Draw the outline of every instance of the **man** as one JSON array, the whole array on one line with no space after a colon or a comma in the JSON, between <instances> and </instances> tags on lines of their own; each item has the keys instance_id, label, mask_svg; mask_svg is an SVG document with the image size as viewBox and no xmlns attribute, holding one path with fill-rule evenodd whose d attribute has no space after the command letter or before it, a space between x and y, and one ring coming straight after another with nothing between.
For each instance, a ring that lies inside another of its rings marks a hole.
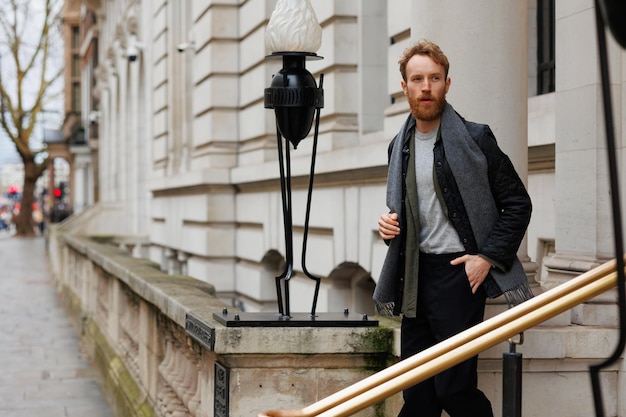
<instances>
[{"instance_id":1,"label":"man","mask_svg":"<svg viewBox=\"0 0 626 417\"><path fill-rule=\"evenodd\" d=\"M436 44L423 40L406 50L400 60L401 86L409 102L411 113L389 147L389 168L387 184L387 204L390 211L379 218L379 235L390 245L374 295L379 310L402 315L401 356L403 360L483 320L486 299L504 294L509 304L518 304L532 296L523 268L516 254L530 220L532 201L508 157L500 149L489 126L464 121L445 100L450 84L448 59ZM477 387L477 356L406 390L400 417L440 417L443 409L452 417L493 417L491 403Z\"/></svg>"}]
</instances>

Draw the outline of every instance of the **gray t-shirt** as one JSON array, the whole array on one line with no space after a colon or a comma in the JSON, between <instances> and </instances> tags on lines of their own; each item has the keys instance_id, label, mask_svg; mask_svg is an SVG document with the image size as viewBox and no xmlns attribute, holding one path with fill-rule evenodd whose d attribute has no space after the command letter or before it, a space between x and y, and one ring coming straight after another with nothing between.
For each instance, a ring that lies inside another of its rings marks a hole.
<instances>
[{"instance_id":1,"label":"gray t-shirt","mask_svg":"<svg viewBox=\"0 0 626 417\"><path fill-rule=\"evenodd\" d=\"M439 128L427 133L422 133L415 129L415 166L418 202L420 233L419 237L420 243L420 251L434 254L451 253L463 251L464 247L456 231L445 214L436 193L434 183L433 158L433 150Z\"/></svg>"}]
</instances>

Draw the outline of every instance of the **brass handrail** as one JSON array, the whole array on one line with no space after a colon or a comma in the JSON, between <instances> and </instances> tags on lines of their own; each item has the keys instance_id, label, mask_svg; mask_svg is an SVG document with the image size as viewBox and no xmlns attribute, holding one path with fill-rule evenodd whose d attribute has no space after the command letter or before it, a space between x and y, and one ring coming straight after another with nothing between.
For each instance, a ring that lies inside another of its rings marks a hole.
<instances>
[{"instance_id":1,"label":"brass handrail","mask_svg":"<svg viewBox=\"0 0 626 417\"><path fill-rule=\"evenodd\" d=\"M526 330L577 305L609 290L616 286L616 261L612 260L487 320L407 359L403 360L342 390L302 409L280 410L270 410L258 415L260 417L334 417L347 416L359 411L436 374Z\"/></svg>"}]
</instances>

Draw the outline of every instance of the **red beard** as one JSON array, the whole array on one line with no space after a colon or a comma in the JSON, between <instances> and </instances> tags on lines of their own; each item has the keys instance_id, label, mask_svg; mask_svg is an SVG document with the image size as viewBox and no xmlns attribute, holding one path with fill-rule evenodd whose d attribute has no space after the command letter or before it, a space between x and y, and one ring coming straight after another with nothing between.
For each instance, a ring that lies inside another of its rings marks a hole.
<instances>
[{"instance_id":1,"label":"red beard","mask_svg":"<svg viewBox=\"0 0 626 417\"><path fill-rule=\"evenodd\" d=\"M411 111L413 115L417 120L428 121L432 121L438 119L442 114L446 104L445 95L441 99L433 96L411 97L408 99ZM421 103L426 98L432 100L432 102L428 104Z\"/></svg>"}]
</instances>

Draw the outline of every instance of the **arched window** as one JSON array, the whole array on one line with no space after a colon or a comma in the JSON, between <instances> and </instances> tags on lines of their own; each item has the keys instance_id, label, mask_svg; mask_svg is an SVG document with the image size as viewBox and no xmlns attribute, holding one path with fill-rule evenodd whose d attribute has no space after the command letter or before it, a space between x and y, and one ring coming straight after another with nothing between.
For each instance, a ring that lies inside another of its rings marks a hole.
<instances>
[{"instance_id":1,"label":"arched window","mask_svg":"<svg viewBox=\"0 0 626 417\"><path fill-rule=\"evenodd\" d=\"M372 297L374 291L375 283L370 274L358 264L353 262L343 262L333 269L329 275L328 278L332 285L332 289L329 298L329 311L341 311L345 308L349 308L350 312L361 314L374 315L375 311L374 305Z\"/></svg>"}]
</instances>

